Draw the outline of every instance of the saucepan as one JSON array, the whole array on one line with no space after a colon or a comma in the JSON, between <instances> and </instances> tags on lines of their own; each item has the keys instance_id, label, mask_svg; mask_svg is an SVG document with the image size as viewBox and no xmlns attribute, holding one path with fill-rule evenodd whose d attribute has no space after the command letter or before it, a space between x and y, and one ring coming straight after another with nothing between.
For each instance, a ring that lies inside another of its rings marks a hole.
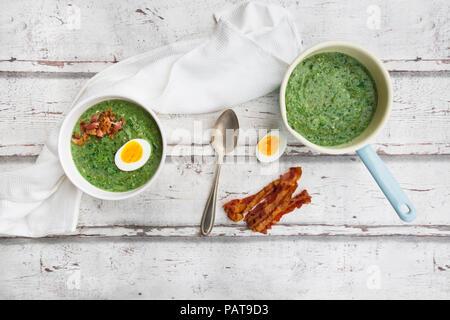
<instances>
[{"instance_id":1,"label":"saucepan","mask_svg":"<svg viewBox=\"0 0 450 320\"><path fill-rule=\"evenodd\" d=\"M318 152L330 154L342 154L356 152L359 156L401 219L406 222L410 222L414 220L416 216L416 210L413 205L383 162L372 148L369 143L384 126L388 119L391 111L393 96L393 91L391 81L388 73L380 60L367 50L358 45L352 43L341 41L327 41L316 45L308 49L300 54L289 67L285 75L280 88L280 108L283 121L287 129L295 138L308 147ZM312 143L288 125L285 100L287 83L292 72L299 63L310 56L324 52L337 52L349 55L357 60L364 65L371 75L377 87L378 99L376 110L374 116L366 129L358 136L351 141L341 145L329 147L322 146Z\"/></svg>"}]
</instances>

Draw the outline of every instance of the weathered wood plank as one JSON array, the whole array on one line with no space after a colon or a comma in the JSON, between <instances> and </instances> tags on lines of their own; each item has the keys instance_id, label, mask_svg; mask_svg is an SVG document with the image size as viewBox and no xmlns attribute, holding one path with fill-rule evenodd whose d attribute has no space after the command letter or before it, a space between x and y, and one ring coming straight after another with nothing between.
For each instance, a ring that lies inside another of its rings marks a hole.
<instances>
[{"instance_id":1,"label":"weathered wood plank","mask_svg":"<svg viewBox=\"0 0 450 320\"><path fill-rule=\"evenodd\" d=\"M91 72L97 72L110 64L136 54L180 40L206 38L213 30L215 24L211 14L233 5L219 0L202 0L174 1L154 0L148 1L130 0L113 3L106 0L98 1L70 2L60 0L51 2L40 1L5 1L0 4L0 71ZM398 71L432 71L449 70L449 56L448 41L450 37L449 10L447 0L434 0L424 3L420 0L387 1L380 3L366 0L344 4L340 1L296 1L274 0L272 2L287 8L293 15L305 47L327 40L337 39L358 42L372 50L387 63L388 69Z\"/></svg>"},{"instance_id":2,"label":"weathered wood plank","mask_svg":"<svg viewBox=\"0 0 450 320\"><path fill-rule=\"evenodd\" d=\"M0 72L29 73L55 73L76 74L80 73L87 74L95 74L114 64L114 61L59 61L37 60L36 61L30 60L18 60L13 58L8 60L0 60ZM430 71L439 71L443 69L440 65L434 63L429 66ZM433 64L436 68L432 68Z\"/></svg>"},{"instance_id":3,"label":"weathered wood plank","mask_svg":"<svg viewBox=\"0 0 450 320\"><path fill-rule=\"evenodd\" d=\"M450 71L450 59L421 59L417 59L395 60L383 60L384 64L388 71L393 72L441 72Z\"/></svg>"},{"instance_id":4,"label":"weathered wood plank","mask_svg":"<svg viewBox=\"0 0 450 320\"><path fill-rule=\"evenodd\" d=\"M175 115L161 116L168 133L170 157L159 179L148 191L136 198L118 202L101 201L83 195L79 228L73 235L47 239L0 239L0 299L36 298L66 298L269 299L282 298L441 299L450 298L449 212L450 208L449 52L450 24L448 18L450 8L446 0L354 1L344 4L340 1L275 1L292 11L306 48L323 40L341 39L358 42L376 53L392 73L395 90L395 104L391 120L374 145L419 210L418 219L412 224L401 223L359 160L354 156L335 157L317 156L291 139L279 168L267 173L251 156L247 162L231 163L229 158L221 177L218 206L235 197L241 197L258 189L290 166L302 165L305 171L300 185L313 193L313 203L287 216L265 236L249 232L243 223L236 224L229 221L219 206L217 213L217 224L211 237L197 237L200 217L212 180L213 164L207 136L192 141L174 133L176 128L185 128L190 134L198 126L209 128L219 113L197 116ZM172 1L155 0L95 1L20 1L0 2L0 173L31 164L53 126L60 122L75 95L86 79L117 61L175 41L205 38L213 31L212 13L240 1L202 0ZM244 128L260 129L279 126L277 97L275 93L234 108ZM241 141L237 154L245 155L245 144L255 145L253 141Z\"/></svg>"},{"instance_id":5,"label":"weathered wood plank","mask_svg":"<svg viewBox=\"0 0 450 320\"><path fill-rule=\"evenodd\" d=\"M244 227L244 223L235 224L226 217L221 205L234 198L243 197L256 191L292 166L301 165L304 171L299 189L306 188L313 197L312 203L284 217L281 223L288 225L300 225L299 230L294 227L274 228L274 235L322 234L351 235L435 235L448 236L450 231L447 212L450 212L450 170L448 157L436 158L427 157L385 158L387 164L417 208L418 216L411 228L407 228L398 218L388 202L360 161L354 158L345 158L324 157L319 159L310 157L290 157L279 163L279 168L270 169L259 166L250 160L245 163L226 164L223 168L219 189L216 223L225 229L215 229L212 235L251 235ZM214 167L213 163L193 164L187 158L185 162L174 159L165 168L161 177L151 188L140 197L121 202L107 202L85 197L81 207L80 226L130 225L160 227L193 226L185 231L197 236L197 229L212 180ZM167 235L177 235L179 230L170 228L165 230L149 229L148 235L163 233ZM417 229L413 226L424 226Z\"/></svg>"},{"instance_id":6,"label":"weathered wood plank","mask_svg":"<svg viewBox=\"0 0 450 320\"><path fill-rule=\"evenodd\" d=\"M87 74L95 74L116 63L115 61L59 61L37 60L19 60L11 58L7 60L0 60L0 73L4 72L25 73L55 73L76 74L80 73ZM416 59L383 60L384 64L388 71L393 72L441 72L450 71L450 59Z\"/></svg>"},{"instance_id":7,"label":"weathered wood plank","mask_svg":"<svg viewBox=\"0 0 450 320\"><path fill-rule=\"evenodd\" d=\"M290 236L311 237L321 237L328 236L339 237L343 236L360 237L431 237L435 238L440 237L450 238L450 225L428 225L424 226L408 225L379 225L375 226L353 225L304 224L306 225L288 224L278 224L274 229L269 232L271 237L275 236L292 237ZM79 227L77 231L71 234L60 236L51 236L47 238L75 238L93 237L97 238L114 237L141 238L166 237L178 238L179 237L197 237L201 236L199 226L162 227L142 226L137 226L99 226ZM258 233L254 233L244 226L218 225L216 224L210 237L258 237L263 238L268 236Z\"/></svg>"},{"instance_id":8,"label":"weathered wood plank","mask_svg":"<svg viewBox=\"0 0 450 320\"><path fill-rule=\"evenodd\" d=\"M450 254L448 241L443 239L386 239L322 238L291 238L250 239L233 238L219 239L206 238L186 239L119 239L104 241L100 239L48 240L0 240L0 299L80 298L101 299L316 299L445 299L450 297Z\"/></svg>"},{"instance_id":9,"label":"weathered wood plank","mask_svg":"<svg viewBox=\"0 0 450 320\"><path fill-rule=\"evenodd\" d=\"M313 198L312 203L286 216L269 233L274 236L300 235L305 236L331 235L336 236L427 236L450 237L450 224L447 216L450 211L450 177L449 156L431 156L383 157L387 164L418 210L418 217L412 224L406 224L401 222L365 168L356 157L298 157L284 157L277 168L264 167L249 159L235 163L229 162L223 166L219 189L216 222L217 227L213 231L211 236L262 236L247 230L244 222L234 223L227 218L221 206L231 199L242 197L257 191L291 166L301 165L304 171L299 189L307 188ZM195 164L189 158L169 158L159 178L148 190L134 198L120 201L102 201L84 195L81 202L79 229L71 236L96 237L111 237L198 236L200 218L211 186L214 169L212 158L200 159L195 157ZM2 172L32 163L30 158L24 158L19 161L2 159L0 166Z\"/></svg>"},{"instance_id":10,"label":"weathered wood plank","mask_svg":"<svg viewBox=\"0 0 450 320\"><path fill-rule=\"evenodd\" d=\"M423 73L419 75L411 73L392 74L395 95L392 116L387 126L376 139L374 145L379 152L385 154L450 154L450 132L449 128L450 112L450 94L448 90L450 79L447 73ZM62 120L75 95L86 80L85 76L69 77L53 76L48 74L28 75L7 74L0 77L0 155L36 155L53 127ZM213 155L212 150L209 145L209 136L203 132L212 127L219 112L200 115L160 115L166 134L169 146L168 153L175 156L196 154L201 155ZM240 120L242 131L239 143L241 147L237 149L235 154L243 155L254 152L254 148L242 147L246 145L254 146L256 142L256 134L262 129L282 127L278 104L278 92L234 107ZM302 155L315 154L295 140L289 135L287 155Z\"/></svg>"}]
</instances>

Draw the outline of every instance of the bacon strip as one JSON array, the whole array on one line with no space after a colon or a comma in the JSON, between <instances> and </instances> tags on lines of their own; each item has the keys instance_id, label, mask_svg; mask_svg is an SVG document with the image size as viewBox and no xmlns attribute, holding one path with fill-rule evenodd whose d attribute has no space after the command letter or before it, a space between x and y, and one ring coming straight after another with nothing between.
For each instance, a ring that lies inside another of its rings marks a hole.
<instances>
[{"instance_id":1,"label":"bacon strip","mask_svg":"<svg viewBox=\"0 0 450 320\"><path fill-rule=\"evenodd\" d=\"M281 218L281 216L285 214L290 212L296 208L300 208L303 204L307 204L311 202L311 197L308 193L307 190L303 190L303 191L294 197L290 199L290 201L282 208L281 209L278 216L277 217Z\"/></svg>"},{"instance_id":2,"label":"bacon strip","mask_svg":"<svg viewBox=\"0 0 450 320\"><path fill-rule=\"evenodd\" d=\"M267 234L267 230L272 228L272 226L279 222L282 216L292 211L297 208L300 208L303 204L307 204L311 202L311 198L305 189L301 193L290 199L282 204L273 211L267 219L256 225L252 229L252 230Z\"/></svg>"},{"instance_id":3,"label":"bacon strip","mask_svg":"<svg viewBox=\"0 0 450 320\"><path fill-rule=\"evenodd\" d=\"M280 206L285 202L289 200L297 187L296 183L293 185L281 185L273 192L271 196L261 203L253 210L249 212L246 216L244 220L246 221L249 228L254 231L261 231L260 225L264 225L270 222L270 215Z\"/></svg>"},{"instance_id":4,"label":"bacon strip","mask_svg":"<svg viewBox=\"0 0 450 320\"><path fill-rule=\"evenodd\" d=\"M223 205L224 210L227 212L229 218L235 222L237 222L243 219L244 214L251 210L251 209L269 194L271 193L280 182L280 179L272 182L259 192L255 194L242 199L234 199Z\"/></svg>"},{"instance_id":5,"label":"bacon strip","mask_svg":"<svg viewBox=\"0 0 450 320\"><path fill-rule=\"evenodd\" d=\"M247 197L242 199L234 199L223 205L223 207L229 218L235 222L242 220L245 214L249 211L256 205L274 191L277 186L281 183L286 183L290 181L295 181L299 179L302 173L301 168L299 167L290 168L288 172L283 175L279 179L272 182L263 189L256 194Z\"/></svg>"},{"instance_id":6,"label":"bacon strip","mask_svg":"<svg viewBox=\"0 0 450 320\"><path fill-rule=\"evenodd\" d=\"M246 213L245 220L249 228L254 231L266 234L269 229L280 220L283 215L292 211L296 208L300 208L304 204L310 202L311 198L305 190L296 196L292 198L292 195L298 187L297 180L301 177L302 171L300 167L294 167L280 177L279 179L272 182L256 194L247 197L242 199L235 199L228 202L223 207L230 219L237 222L243 219Z\"/></svg>"},{"instance_id":7,"label":"bacon strip","mask_svg":"<svg viewBox=\"0 0 450 320\"><path fill-rule=\"evenodd\" d=\"M291 167L289 171L280 177L281 182L283 183L287 183L292 184L298 180L299 180L302 174L302 170L301 167Z\"/></svg>"}]
</instances>

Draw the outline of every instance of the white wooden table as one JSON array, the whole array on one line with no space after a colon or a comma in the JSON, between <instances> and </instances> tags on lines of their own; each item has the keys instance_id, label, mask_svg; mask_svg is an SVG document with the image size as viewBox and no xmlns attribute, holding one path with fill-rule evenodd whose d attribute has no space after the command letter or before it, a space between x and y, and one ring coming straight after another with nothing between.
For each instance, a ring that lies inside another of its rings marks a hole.
<instances>
[{"instance_id":1,"label":"white wooden table","mask_svg":"<svg viewBox=\"0 0 450 320\"><path fill-rule=\"evenodd\" d=\"M213 178L213 156L207 140L186 141L170 134L176 128L195 129L194 124L211 127L219 113L200 115L160 115L167 132L170 156L159 179L146 193L127 201L109 202L83 196L78 230L73 235L40 239L0 238L0 298L373 298L450 298L450 11L448 0L359 1L278 1L294 15L304 48L325 40L351 40L366 46L381 58L390 72L395 90L393 112L386 128L376 139L374 146L419 210L417 220L407 225L400 221L356 155L328 156L315 154L291 138L278 170L272 175L263 175L253 155L238 165L231 160L223 167L219 190L216 226L210 237L199 237L199 221ZM51 129L61 121L77 91L95 73L120 60L175 41L208 37L214 27L212 13L238 1L201 0L53 1L1 1L0 6L0 171L27 166L34 161ZM304 172L300 185L311 193L314 202L288 215L265 236L248 231L243 223L230 222L220 207L226 201L256 191L290 166L302 165ZM264 97L234 107L243 128L270 128L279 125L277 91ZM237 159L246 146L241 144Z\"/></svg>"}]
</instances>

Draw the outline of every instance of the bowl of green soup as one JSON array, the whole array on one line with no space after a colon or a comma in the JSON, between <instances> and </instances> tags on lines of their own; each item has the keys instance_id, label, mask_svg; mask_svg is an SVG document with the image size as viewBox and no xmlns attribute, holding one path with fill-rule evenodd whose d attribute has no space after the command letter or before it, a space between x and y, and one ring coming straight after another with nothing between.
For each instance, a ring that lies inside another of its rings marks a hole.
<instances>
[{"instance_id":1,"label":"bowl of green soup","mask_svg":"<svg viewBox=\"0 0 450 320\"><path fill-rule=\"evenodd\" d=\"M296 58L287 71L280 88L280 97L281 113L283 120L291 134L307 146L317 151L330 154L341 154L355 151L367 144L382 128L388 119L392 103L392 85L388 74L381 62L371 53L359 46L351 43L338 41L330 41L321 43L308 49Z\"/></svg>"},{"instance_id":2,"label":"bowl of green soup","mask_svg":"<svg viewBox=\"0 0 450 320\"><path fill-rule=\"evenodd\" d=\"M119 96L102 96L88 99L77 104L69 113L64 120L60 130L58 145L59 158L66 175L74 185L84 192L94 197L107 200L118 200L128 198L136 195L148 188L160 172L165 160L166 143L160 122L154 112L142 102Z\"/></svg>"},{"instance_id":3,"label":"bowl of green soup","mask_svg":"<svg viewBox=\"0 0 450 320\"><path fill-rule=\"evenodd\" d=\"M380 60L367 50L358 45L342 41L328 41L316 45L304 51L295 59L286 72L280 88L280 108L283 121L288 131L303 144L319 152L331 154L342 154L356 151L401 219L407 222L414 220L416 216L416 210L395 179L373 149L368 144L384 126L390 114L393 96L390 76Z\"/></svg>"}]
</instances>

